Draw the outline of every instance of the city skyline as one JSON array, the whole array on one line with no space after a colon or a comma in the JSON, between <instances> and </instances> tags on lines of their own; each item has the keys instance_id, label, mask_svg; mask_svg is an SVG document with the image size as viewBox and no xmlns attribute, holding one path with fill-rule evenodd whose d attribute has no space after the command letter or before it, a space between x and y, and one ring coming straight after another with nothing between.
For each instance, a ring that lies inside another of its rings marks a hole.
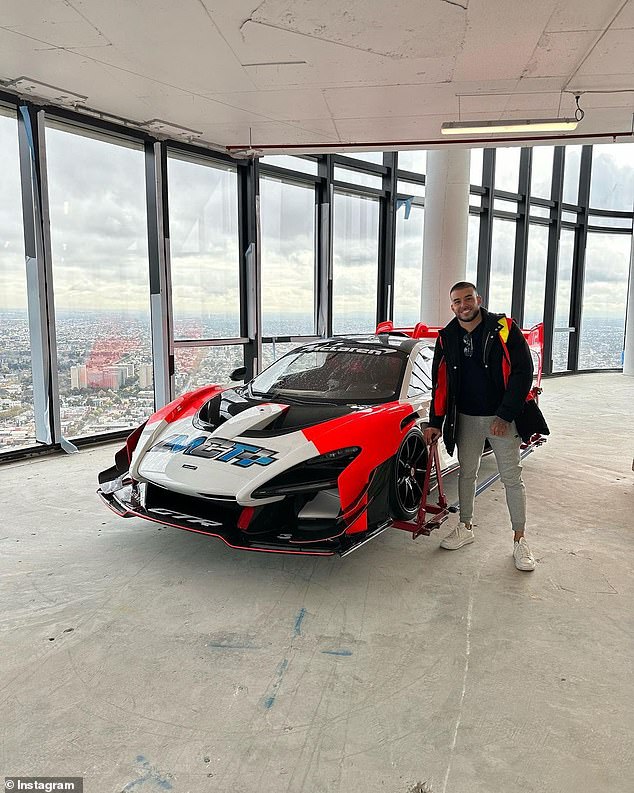
<instances>
[{"instance_id":1,"label":"city skyline","mask_svg":"<svg viewBox=\"0 0 634 793\"><path fill-rule=\"evenodd\" d=\"M121 325L121 314L96 311L58 316L57 333L57 363L62 432L69 439L132 429L154 412L154 399L149 316L127 317L128 323ZM1 312L0 379L0 452L35 445L30 342L26 312ZM243 363L242 344L175 349L175 395L213 383L227 384L232 370ZM581 330L580 366L587 368L617 368L621 363L624 324L622 320L589 318ZM302 342L263 344L263 363L265 367ZM556 333L553 354L556 371L566 370L567 339ZM361 324L362 317L349 315L346 333L369 332L373 329ZM288 317L279 327L279 336L297 335L303 331ZM402 325L414 324L417 316L403 319Z\"/></svg>"}]
</instances>

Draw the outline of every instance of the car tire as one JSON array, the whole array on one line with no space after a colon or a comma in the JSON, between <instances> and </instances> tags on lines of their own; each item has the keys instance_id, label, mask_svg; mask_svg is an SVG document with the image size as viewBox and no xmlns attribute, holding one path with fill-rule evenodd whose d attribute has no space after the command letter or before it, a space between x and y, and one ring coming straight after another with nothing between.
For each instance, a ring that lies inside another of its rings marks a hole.
<instances>
[{"instance_id":1,"label":"car tire","mask_svg":"<svg viewBox=\"0 0 634 793\"><path fill-rule=\"evenodd\" d=\"M412 520L417 515L421 499L428 454L426 445L421 430L417 427L413 427L407 433L403 439L395 457L390 484L390 513L393 518L399 520Z\"/></svg>"}]
</instances>

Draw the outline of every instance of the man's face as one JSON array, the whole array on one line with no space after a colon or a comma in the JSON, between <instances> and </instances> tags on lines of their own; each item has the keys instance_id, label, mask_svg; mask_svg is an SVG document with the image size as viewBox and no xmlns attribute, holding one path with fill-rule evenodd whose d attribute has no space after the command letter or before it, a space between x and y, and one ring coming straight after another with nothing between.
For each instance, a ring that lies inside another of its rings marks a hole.
<instances>
[{"instance_id":1,"label":"man's face","mask_svg":"<svg viewBox=\"0 0 634 793\"><path fill-rule=\"evenodd\" d=\"M467 288L459 289L452 291L450 295L451 305L451 309L457 318L461 321L466 323L470 322L476 318L480 309L481 302L481 298L471 286Z\"/></svg>"}]
</instances>

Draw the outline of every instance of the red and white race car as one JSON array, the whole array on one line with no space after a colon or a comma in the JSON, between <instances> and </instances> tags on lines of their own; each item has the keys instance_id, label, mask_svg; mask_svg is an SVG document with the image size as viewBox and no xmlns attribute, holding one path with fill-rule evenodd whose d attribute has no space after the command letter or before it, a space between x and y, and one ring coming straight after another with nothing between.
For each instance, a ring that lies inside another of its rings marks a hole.
<instances>
[{"instance_id":1,"label":"red and white race car","mask_svg":"<svg viewBox=\"0 0 634 793\"><path fill-rule=\"evenodd\" d=\"M99 495L120 517L137 517L220 538L230 547L255 551L320 555L345 554L398 522L415 520L421 503L428 453L422 436L431 396L431 367L437 329L420 324L413 328L394 328L390 322L380 324L375 335L325 339L294 349L248 383L235 387L212 385L184 394L152 416L128 437L125 447L116 454L114 466L99 475ZM542 327L524 332L537 361L537 387L541 378ZM440 448L440 465L445 470L455 462Z\"/></svg>"}]
</instances>

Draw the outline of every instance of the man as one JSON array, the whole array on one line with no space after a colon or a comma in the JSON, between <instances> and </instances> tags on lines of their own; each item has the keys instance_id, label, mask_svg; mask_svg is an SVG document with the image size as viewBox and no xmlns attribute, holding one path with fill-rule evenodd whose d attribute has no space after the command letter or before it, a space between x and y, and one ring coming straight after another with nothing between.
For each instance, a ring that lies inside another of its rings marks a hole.
<instances>
[{"instance_id":1,"label":"man","mask_svg":"<svg viewBox=\"0 0 634 793\"><path fill-rule=\"evenodd\" d=\"M521 477L520 442L514 420L521 412L532 385L533 366L530 351L521 331L514 322L503 315L490 313L481 306L482 300L473 284L463 281L454 285L450 292L450 305L455 317L440 333L436 345L432 372L433 382L429 424L423 434L428 445L442 435L449 454L457 447L460 467L459 480L460 524L441 542L441 547L454 550L473 542L475 538L472 526L476 481L485 442L489 442L495 456L505 490L514 536L514 559L517 570L535 570L535 561L525 538L526 510L525 487Z\"/></svg>"}]
</instances>

